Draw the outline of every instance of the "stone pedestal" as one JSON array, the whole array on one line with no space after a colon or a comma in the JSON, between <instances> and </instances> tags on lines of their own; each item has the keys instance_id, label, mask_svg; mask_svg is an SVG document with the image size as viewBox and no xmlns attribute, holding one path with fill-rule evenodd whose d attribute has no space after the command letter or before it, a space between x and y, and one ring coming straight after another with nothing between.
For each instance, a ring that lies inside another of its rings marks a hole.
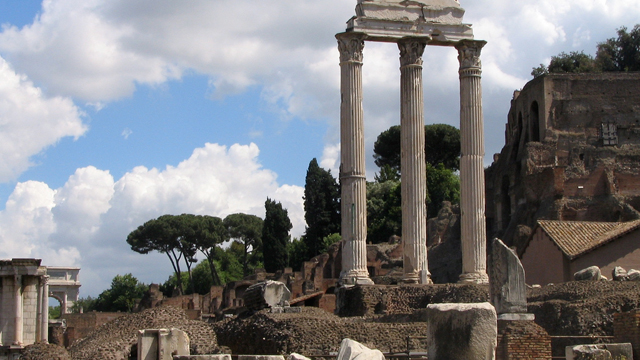
<instances>
[{"instance_id":1,"label":"stone pedestal","mask_svg":"<svg viewBox=\"0 0 640 360\"><path fill-rule=\"evenodd\" d=\"M460 166L461 194L460 198L461 214L461 236L463 267L460 281L485 284L489 281L486 271L486 232L484 168L483 164L484 152L484 137L482 103L480 52L486 41L462 40L455 46L459 53L460 101L461 157Z\"/></svg>"},{"instance_id":2,"label":"stone pedestal","mask_svg":"<svg viewBox=\"0 0 640 360\"><path fill-rule=\"evenodd\" d=\"M429 360L459 359L472 360L495 360L495 354L497 334L497 322L495 310L490 303L477 303L461 304L432 304L428 305L426 311L428 325L427 343L429 344L428 355Z\"/></svg>"},{"instance_id":3,"label":"stone pedestal","mask_svg":"<svg viewBox=\"0 0 640 360\"><path fill-rule=\"evenodd\" d=\"M426 181L424 123L424 109L422 71L422 56L429 37L408 37L397 41L400 52L401 88L401 163L402 175L401 179L402 223L402 237L404 252L403 271L403 281L407 283L431 283L430 275L428 271L426 239Z\"/></svg>"},{"instance_id":4,"label":"stone pedestal","mask_svg":"<svg viewBox=\"0 0 640 360\"><path fill-rule=\"evenodd\" d=\"M362 96L362 61L365 35L360 33L342 33L336 35L340 54L341 82L341 109L340 113L341 135L341 164L340 168L342 229L341 234L344 243L342 251L342 272L340 276L340 282L345 285L364 284L372 284L366 265L366 239L367 235L366 210L366 185L365 162L364 127Z\"/></svg>"}]
</instances>

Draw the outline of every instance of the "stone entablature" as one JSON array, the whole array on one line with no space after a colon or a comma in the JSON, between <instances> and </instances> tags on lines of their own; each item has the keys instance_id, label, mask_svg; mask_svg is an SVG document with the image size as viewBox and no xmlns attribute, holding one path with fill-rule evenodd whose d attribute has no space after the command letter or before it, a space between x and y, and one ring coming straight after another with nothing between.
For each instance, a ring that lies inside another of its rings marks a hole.
<instances>
[{"instance_id":1,"label":"stone entablature","mask_svg":"<svg viewBox=\"0 0 640 360\"><path fill-rule=\"evenodd\" d=\"M77 302L79 298L79 289L81 285L79 279L79 274L80 268L76 267L47 267L47 273L49 276L49 286L50 296L56 298L61 304L61 314L71 313L71 309L76 301Z\"/></svg>"},{"instance_id":2,"label":"stone entablature","mask_svg":"<svg viewBox=\"0 0 640 360\"><path fill-rule=\"evenodd\" d=\"M453 45L461 40L473 40L473 32L471 25L462 23L465 11L456 0L420 0L416 1L392 0L359 0L356 9L356 15L347 22L347 32L361 32L367 34L369 40L376 41L395 42L403 37L421 35L427 35L433 38L429 44L436 45Z\"/></svg>"}]
</instances>

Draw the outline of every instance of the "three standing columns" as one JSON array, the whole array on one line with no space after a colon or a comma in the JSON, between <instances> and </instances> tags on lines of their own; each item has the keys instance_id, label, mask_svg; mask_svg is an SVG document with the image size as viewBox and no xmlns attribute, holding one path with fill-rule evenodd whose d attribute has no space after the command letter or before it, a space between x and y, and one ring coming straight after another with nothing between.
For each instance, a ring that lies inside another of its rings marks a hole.
<instances>
[{"instance_id":1,"label":"three standing columns","mask_svg":"<svg viewBox=\"0 0 640 360\"><path fill-rule=\"evenodd\" d=\"M462 40L455 46L459 54L460 102L461 158L460 162L461 200L461 224L462 272L459 282L488 283L488 278L486 270L486 250L485 191L483 162L484 156L484 133L482 105L481 72L480 52L486 41Z\"/></svg>"},{"instance_id":2,"label":"three standing columns","mask_svg":"<svg viewBox=\"0 0 640 360\"><path fill-rule=\"evenodd\" d=\"M340 172L341 194L341 236L344 241L342 252L342 271L339 279L344 285L372 284L367 268L366 248L367 226L365 156L362 81L362 61L365 35L360 33L344 33L336 35L340 54L341 82L341 104L340 115L341 137L341 161Z\"/></svg>"},{"instance_id":3,"label":"three standing columns","mask_svg":"<svg viewBox=\"0 0 640 360\"><path fill-rule=\"evenodd\" d=\"M424 107L422 73L422 56L429 38L425 37L414 38L408 37L399 40L401 80L401 167L402 171L401 184L402 224L403 254L403 282L425 284L431 283L430 274L428 270L426 240L426 198L427 194L426 183L424 123Z\"/></svg>"}]
</instances>

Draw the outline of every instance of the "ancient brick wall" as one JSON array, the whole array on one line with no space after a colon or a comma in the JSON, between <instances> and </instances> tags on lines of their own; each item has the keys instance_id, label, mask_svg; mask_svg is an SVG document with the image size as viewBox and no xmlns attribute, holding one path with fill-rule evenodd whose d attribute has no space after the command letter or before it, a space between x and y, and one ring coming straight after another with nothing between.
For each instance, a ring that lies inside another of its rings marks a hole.
<instances>
[{"instance_id":1,"label":"ancient brick wall","mask_svg":"<svg viewBox=\"0 0 640 360\"><path fill-rule=\"evenodd\" d=\"M533 321L512 321L498 320L498 335L496 353L496 360L550 360L552 355L551 348L551 339L547 332Z\"/></svg>"},{"instance_id":2,"label":"ancient brick wall","mask_svg":"<svg viewBox=\"0 0 640 360\"><path fill-rule=\"evenodd\" d=\"M61 318L66 320L67 326L64 342L66 346L70 345L76 340L85 337L95 329L104 324L121 316L125 315L125 313L115 312L117 313L107 312L91 312L89 313L82 313L62 314Z\"/></svg>"},{"instance_id":3,"label":"ancient brick wall","mask_svg":"<svg viewBox=\"0 0 640 360\"><path fill-rule=\"evenodd\" d=\"M614 314L614 319L613 323L614 331L614 343L631 343L633 348L634 358L638 358L640 355L640 310L636 309L631 311Z\"/></svg>"}]
</instances>

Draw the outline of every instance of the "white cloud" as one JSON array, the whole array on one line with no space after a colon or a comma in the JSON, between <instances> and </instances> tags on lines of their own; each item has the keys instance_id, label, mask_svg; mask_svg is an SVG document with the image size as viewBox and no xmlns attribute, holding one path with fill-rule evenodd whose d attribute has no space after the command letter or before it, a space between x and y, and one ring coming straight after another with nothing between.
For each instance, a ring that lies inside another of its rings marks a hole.
<instances>
[{"instance_id":1,"label":"white cloud","mask_svg":"<svg viewBox=\"0 0 640 360\"><path fill-rule=\"evenodd\" d=\"M6 61L0 57L0 182L5 182L16 179L23 172L32 165L30 158L58 142L62 137L72 136L76 138L84 134L86 129L81 120L82 113L73 103L70 99L61 97L46 97L39 88L34 86L25 76L16 74Z\"/></svg>"},{"instance_id":2,"label":"white cloud","mask_svg":"<svg viewBox=\"0 0 640 360\"><path fill-rule=\"evenodd\" d=\"M235 144L228 148L217 144L207 144L201 148L195 149L190 157L176 166L168 166L162 170L137 167L115 182L110 172L90 167L78 169L61 188L54 190L44 183L32 181L18 183L0 214L0 258L15 257L40 257L46 265L80 265L92 281L83 285L84 294L97 292L107 287L113 275L135 271L142 281L165 281L171 266L162 257L139 255L131 251L125 241L128 233L146 221L164 214L194 213L211 215L223 218L230 213L242 212L264 217L264 203L267 197L281 202L288 211L293 225L292 236L298 237L304 232L303 187L288 185L278 185L275 172L263 168L258 161L259 149L255 144L245 145Z\"/></svg>"}]
</instances>

